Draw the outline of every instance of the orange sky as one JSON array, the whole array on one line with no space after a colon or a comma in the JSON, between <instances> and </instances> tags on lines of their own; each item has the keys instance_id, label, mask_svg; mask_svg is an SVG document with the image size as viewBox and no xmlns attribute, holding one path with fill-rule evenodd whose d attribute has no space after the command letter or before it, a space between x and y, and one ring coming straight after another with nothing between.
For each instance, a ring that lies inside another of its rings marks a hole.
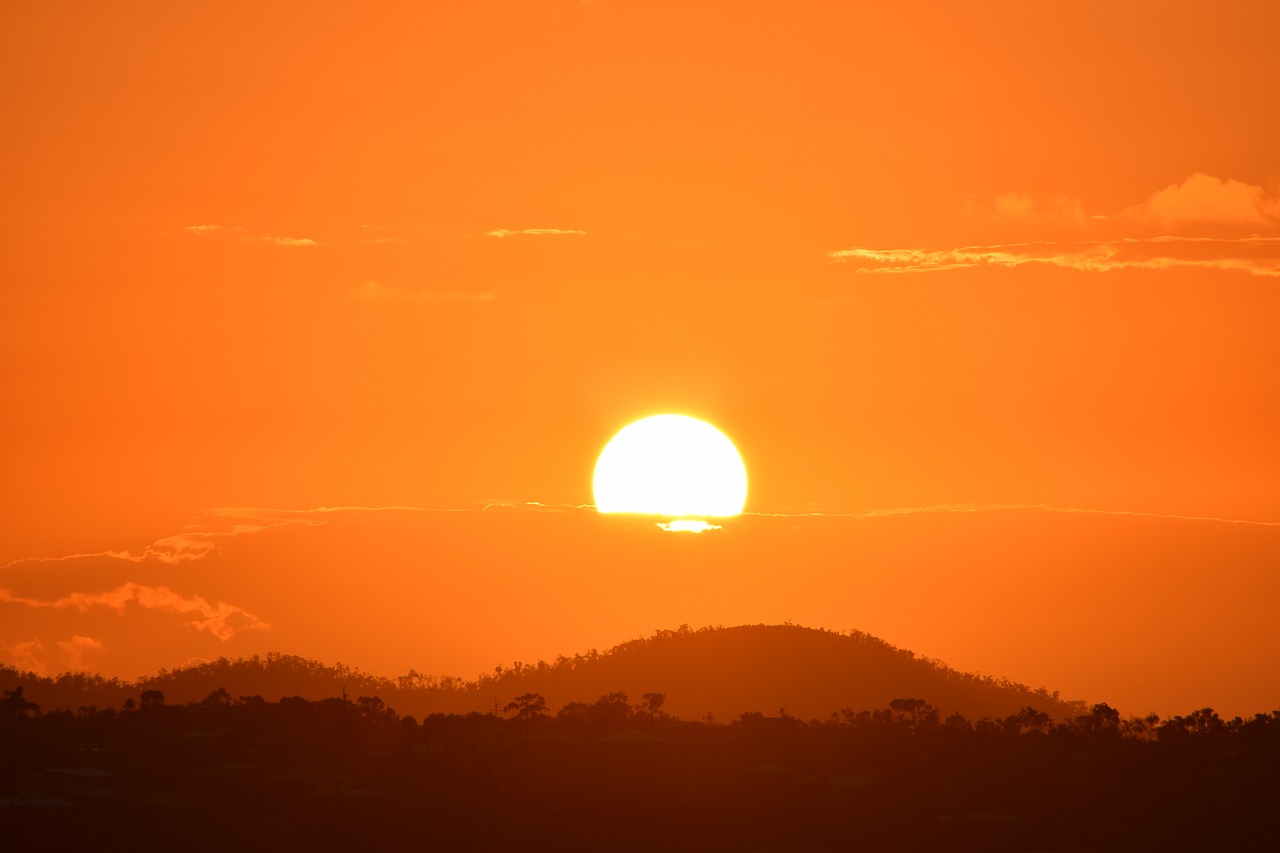
<instances>
[{"instance_id":1,"label":"orange sky","mask_svg":"<svg viewBox=\"0 0 1280 853\"><path fill-rule=\"evenodd\" d=\"M326 553L316 526L264 532L239 564L227 537L205 558L179 563L105 556L36 564L24 558L130 552L185 530L206 531L214 507L404 506L477 510L493 501L588 504L595 455L625 422L666 410L702 417L724 429L744 454L751 512L853 514L904 507L1027 505L1280 523L1280 181L1276 4L1231 2L1189 11L1155 3L968 3L869 8L840 3L523 2L341 7L335 4L10 4L0 14L3 101L0 322L0 566L0 660L116 671L275 648L363 666L460 672L617 642L659 626L782 620L861 628L950 663L1101 700L1129 691L1131 705L1280 703L1256 684L1280 668L1280 641L1262 627L1278 593L1276 527L1093 514L1027 521L1028 510L946 514L965 531L943 536L930 513L885 545L848 518L798 541L779 520L715 533L731 545L674 540L652 548L722 549L743 581L686 606L627 594L601 565L562 556L578 533L538 512L487 544L477 567L467 513L431 521L440 548L416 561L349 531L371 554ZM529 579L521 604L558 615L504 632L492 609L433 622L418 657L378 650L379 603L421 586L460 564ZM264 625L224 639L165 606L42 606L74 593L97 596L132 583L246 610ZM918 583L884 567L929 565L968 622L943 631ZM300 616L355 583L365 604L342 628ZM1046 625L1036 656L1001 657L1020 627ZM1106 620L1112 653L1071 639ZM1087 572L1097 596L1061 594L1072 572ZM786 554L795 556L784 609L773 581ZM604 527L582 548L606 562L612 540ZM1197 657L1173 639L1216 629ZM1204 685L1201 699L1170 692L1180 677ZM1159 666L1135 648L1178 649Z\"/></svg>"}]
</instances>

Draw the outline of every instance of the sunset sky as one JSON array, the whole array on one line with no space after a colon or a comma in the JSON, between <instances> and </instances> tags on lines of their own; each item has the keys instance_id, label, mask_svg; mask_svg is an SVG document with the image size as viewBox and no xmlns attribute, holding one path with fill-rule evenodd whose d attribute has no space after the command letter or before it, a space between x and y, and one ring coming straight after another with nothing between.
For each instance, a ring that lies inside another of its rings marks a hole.
<instances>
[{"instance_id":1,"label":"sunset sky","mask_svg":"<svg viewBox=\"0 0 1280 853\"><path fill-rule=\"evenodd\" d=\"M281 650L390 675L416 670L470 676L495 665L605 647L662 628L775 621L865 631L947 663L1143 713L1211 706L1235 715L1280 707L1280 267L1280 5L1269 2L834 3L483 0L461 3L8 3L0 13L2 283L0 287L0 661L49 674L75 668L131 677L194 660ZM608 439L629 422L664 411L704 418L733 439L749 471L748 515L701 535L591 514L593 465Z\"/></svg>"}]
</instances>

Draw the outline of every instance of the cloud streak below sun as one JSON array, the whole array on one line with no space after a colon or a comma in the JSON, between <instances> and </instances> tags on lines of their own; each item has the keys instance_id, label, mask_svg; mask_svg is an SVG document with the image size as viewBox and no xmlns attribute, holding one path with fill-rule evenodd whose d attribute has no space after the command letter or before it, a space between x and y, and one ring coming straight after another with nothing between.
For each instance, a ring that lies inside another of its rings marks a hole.
<instances>
[{"instance_id":1,"label":"cloud streak below sun","mask_svg":"<svg viewBox=\"0 0 1280 853\"><path fill-rule=\"evenodd\" d=\"M140 551L117 550L49 556L22 557L11 560L1 568L9 568L21 565L107 558L129 563L155 562L170 565L200 560L219 551L218 539L266 532L291 525L320 526L345 516L388 513L466 514L498 510L541 513L578 511L596 513L593 505L547 504L535 501L492 500L483 505L474 507L362 506L317 507L306 509L281 509L261 507L219 507L208 510L204 515L213 521L203 530L195 523L187 531L157 540ZM959 503L924 506L894 507L850 512L828 511L761 512L743 511L742 516L766 518L873 518L913 514L994 512L1016 510L1058 513L1121 516L1265 527L1280 527L1280 521L1270 521L1074 507L1063 507L1046 504L988 504ZM0 602L16 600L2 598L7 594L0 588Z\"/></svg>"},{"instance_id":2,"label":"cloud streak below sun","mask_svg":"<svg viewBox=\"0 0 1280 853\"><path fill-rule=\"evenodd\" d=\"M963 503L912 507L899 507L850 513L831 512L759 513L746 512L742 514L766 517L797 518L805 517L860 518L874 518L916 514L959 513L963 514L1008 511L1036 511L1050 513L1096 515L1161 519L1195 522L1203 522L1264 527L1280 527L1280 521L1264 521L1206 516L1196 516L1126 510L1113 510L1055 506L1047 504L983 504Z\"/></svg>"}]
</instances>

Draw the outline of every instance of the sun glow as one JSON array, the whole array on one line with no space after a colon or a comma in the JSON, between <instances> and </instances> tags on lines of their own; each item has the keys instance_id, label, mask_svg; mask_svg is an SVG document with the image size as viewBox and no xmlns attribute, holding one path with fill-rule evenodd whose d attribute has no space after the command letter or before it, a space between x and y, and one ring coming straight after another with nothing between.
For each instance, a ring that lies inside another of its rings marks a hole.
<instances>
[{"instance_id":1,"label":"sun glow","mask_svg":"<svg viewBox=\"0 0 1280 853\"><path fill-rule=\"evenodd\" d=\"M744 463L731 441L715 427L703 421L681 415L666 414L649 417L628 425L613 437L601 453L594 471L594 491L597 510L602 513L630 513L665 516L674 520L663 529L699 532L716 526L692 519L738 515L745 505L747 478Z\"/></svg>"}]
</instances>

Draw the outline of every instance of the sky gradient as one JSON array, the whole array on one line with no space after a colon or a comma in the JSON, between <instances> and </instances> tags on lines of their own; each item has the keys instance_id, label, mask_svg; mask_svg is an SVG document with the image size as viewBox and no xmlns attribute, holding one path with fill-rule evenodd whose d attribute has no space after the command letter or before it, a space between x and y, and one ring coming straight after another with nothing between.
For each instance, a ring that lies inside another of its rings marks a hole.
<instances>
[{"instance_id":1,"label":"sky gradient","mask_svg":"<svg viewBox=\"0 0 1280 853\"><path fill-rule=\"evenodd\" d=\"M925 3L883 9L831 3L537 2L446 4L25 4L0 11L4 102L0 312L0 567L0 660L52 672L83 666L125 676L199 657L277 649L371 669L456 672L612 644L663 626L791 620L867 631L949 663L1147 712L1209 706L1244 714L1280 704L1257 683L1280 665L1280 639L1263 627L1280 595L1280 334L1280 126L1276 4L1231 2L1189 10L1156 3ZM664 411L704 418L733 438L748 467L751 522L698 538L645 530L642 554L724 582L684 601L670 578L642 596L609 566L633 534L532 505L588 506L595 456L622 425ZM426 604L418 641L404 603L459 573L520 581L521 600L494 604L471 585L444 618ZM359 511L331 520L316 507L429 508L387 532ZM340 623L311 617L355 587L360 607ZM509 529L474 532L497 504ZM1044 626L1034 655L1017 633ZM72 594L106 602L53 606Z\"/></svg>"}]
</instances>

